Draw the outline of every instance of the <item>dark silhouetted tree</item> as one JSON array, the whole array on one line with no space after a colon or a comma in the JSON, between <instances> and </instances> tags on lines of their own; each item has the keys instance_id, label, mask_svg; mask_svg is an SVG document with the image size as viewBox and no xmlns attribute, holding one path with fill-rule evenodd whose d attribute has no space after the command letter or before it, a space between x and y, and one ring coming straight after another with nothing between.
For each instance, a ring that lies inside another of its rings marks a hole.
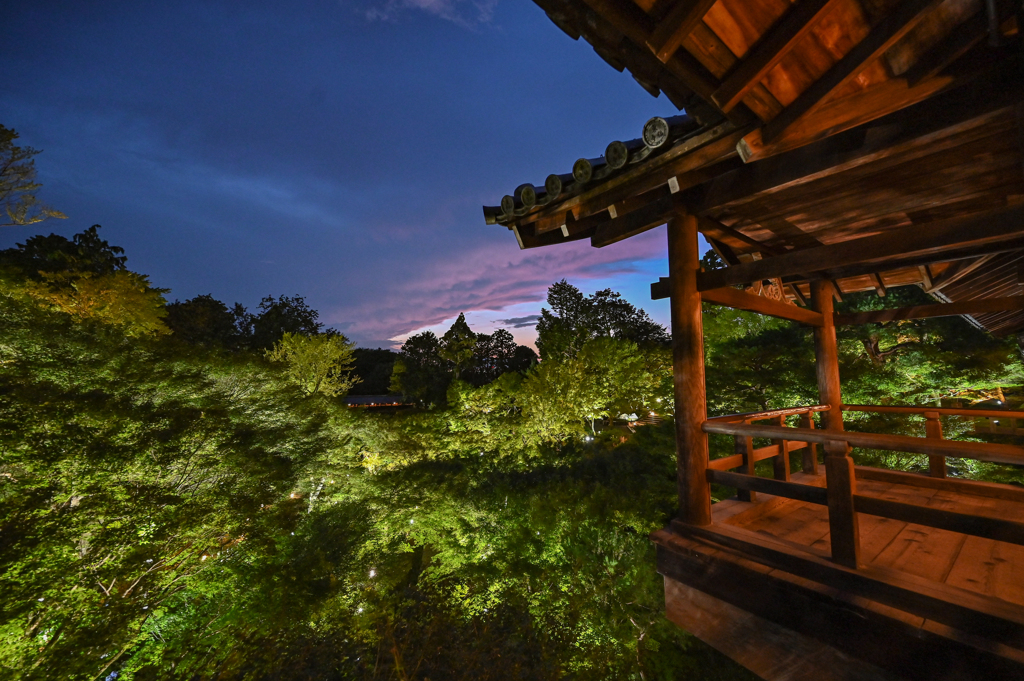
<instances>
[{"instance_id":1,"label":"dark silhouetted tree","mask_svg":"<svg viewBox=\"0 0 1024 681\"><path fill-rule=\"evenodd\" d=\"M67 218L63 213L39 203L35 193L41 186L35 181L36 173L33 157L41 152L30 147L19 147L13 143L19 136L16 131L0 125L0 204L4 209L7 218L0 218L0 226L22 226L41 222L50 218Z\"/></svg>"},{"instance_id":2,"label":"dark silhouetted tree","mask_svg":"<svg viewBox=\"0 0 1024 681\"><path fill-rule=\"evenodd\" d=\"M235 324L236 318L224 303L205 293L183 302L176 301L167 305L167 315L164 321L176 337L190 344L210 347L217 346L228 348L233 348L240 342L240 336Z\"/></svg>"}]
</instances>

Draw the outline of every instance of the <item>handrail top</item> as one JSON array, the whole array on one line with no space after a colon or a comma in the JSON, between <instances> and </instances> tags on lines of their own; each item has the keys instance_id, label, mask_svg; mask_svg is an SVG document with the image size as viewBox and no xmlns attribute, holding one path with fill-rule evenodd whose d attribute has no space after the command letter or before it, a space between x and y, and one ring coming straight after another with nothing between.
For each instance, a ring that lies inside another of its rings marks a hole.
<instances>
[{"instance_id":1,"label":"handrail top","mask_svg":"<svg viewBox=\"0 0 1024 681\"><path fill-rule=\"evenodd\" d=\"M943 415L949 415L992 418L1024 418L1024 411L979 409L952 408L934 407L922 405L887 406L879 405L847 405L843 404L842 411L855 411L879 413L903 413L922 414L926 412L933 412Z\"/></svg>"},{"instance_id":2,"label":"handrail top","mask_svg":"<svg viewBox=\"0 0 1024 681\"><path fill-rule=\"evenodd\" d=\"M812 405L810 406L802 406L772 410L760 412L739 413L708 418L707 422L728 422L750 420L759 420L781 416L785 416L810 412L816 412L827 411L831 409L830 405Z\"/></svg>"},{"instance_id":3,"label":"handrail top","mask_svg":"<svg viewBox=\"0 0 1024 681\"><path fill-rule=\"evenodd\" d=\"M955 441L939 439L849 431L796 428L782 426L758 425L733 422L720 422L704 421L701 429L706 433L810 442L827 445L831 441L845 442L855 447L967 458L995 463L1024 464L1024 448L1013 445L966 441Z\"/></svg>"}]
</instances>

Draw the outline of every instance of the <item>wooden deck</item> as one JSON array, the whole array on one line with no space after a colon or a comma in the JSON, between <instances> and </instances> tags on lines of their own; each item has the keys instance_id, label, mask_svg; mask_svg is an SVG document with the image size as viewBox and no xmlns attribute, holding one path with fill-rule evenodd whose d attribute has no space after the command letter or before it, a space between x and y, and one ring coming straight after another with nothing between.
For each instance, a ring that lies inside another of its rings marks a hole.
<instances>
[{"instance_id":1,"label":"wooden deck","mask_svg":"<svg viewBox=\"0 0 1024 681\"><path fill-rule=\"evenodd\" d=\"M701 529L678 522L653 537L659 548L659 569L666 578L666 610L671 619L767 679L833 678L984 679L1024 678L1024 546L859 513L861 566L855 570L832 563L827 506L760 494L754 503L728 499L712 506L713 525ZM857 493L934 508L1014 520L1024 519L1024 500L1009 500L859 479ZM797 473L792 481L824 487L825 477ZM844 660L842 664L822 665L822 659Z\"/></svg>"}]
</instances>

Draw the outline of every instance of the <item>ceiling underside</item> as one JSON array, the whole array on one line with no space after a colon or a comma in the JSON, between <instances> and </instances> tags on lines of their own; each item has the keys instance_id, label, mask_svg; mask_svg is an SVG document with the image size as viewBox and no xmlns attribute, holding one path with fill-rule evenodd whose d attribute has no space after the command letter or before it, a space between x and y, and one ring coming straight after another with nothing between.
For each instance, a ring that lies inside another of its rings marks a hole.
<instances>
[{"instance_id":1,"label":"ceiling underside","mask_svg":"<svg viewBox=\"0 0 1024 681\"><path fill-rule=\"evenodd\" d=\"M699 216L701 230L730 266L911 228L930 229L941 221L958 220L1024 202L1024 76L1013 2L994 1L992 14L977 0L535 0L571 36L583 35L613 67L626 66L649 91L663 90L697 122L657 151L531 206L515 203L515 211L488 216L512 230L523 249L588 238L594 246L603 247L657 226L681 211ZM844 292L917 284L941 299L956 301L1021 294L1021 251L1002 246L991 253L977 250L948 251L925 262L907 262L896 253L868 273L862 268L822 269L782 278L788 298L800 302L812 277L830 276ZM975 319L997 334L1024 332L1024 311L978 314ZM607 159L592 159L595 168Z\"/></svg>"}]
</instances>

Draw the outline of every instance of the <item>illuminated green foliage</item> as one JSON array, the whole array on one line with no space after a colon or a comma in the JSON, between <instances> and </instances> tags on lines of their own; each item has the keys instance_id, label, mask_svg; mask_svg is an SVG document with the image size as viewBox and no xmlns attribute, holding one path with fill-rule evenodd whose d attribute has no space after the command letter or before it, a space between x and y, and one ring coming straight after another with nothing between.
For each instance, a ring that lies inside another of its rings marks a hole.
<instances>
[{"instance_id":1,"label":"illuminated green foliage","mask_svg":"<svg viewBox=\"0 0 1024 681\"><path fill-rule=\"evenodd\" d=\"M266 355L270 361L284 363L286 375L308 396L319 394L331 397L343 395L360 379L352 375L351 371L354 361L353 344L342 334L324 334L309 336L285 332L282 337Z\"/></svg>"}]
</instances>

